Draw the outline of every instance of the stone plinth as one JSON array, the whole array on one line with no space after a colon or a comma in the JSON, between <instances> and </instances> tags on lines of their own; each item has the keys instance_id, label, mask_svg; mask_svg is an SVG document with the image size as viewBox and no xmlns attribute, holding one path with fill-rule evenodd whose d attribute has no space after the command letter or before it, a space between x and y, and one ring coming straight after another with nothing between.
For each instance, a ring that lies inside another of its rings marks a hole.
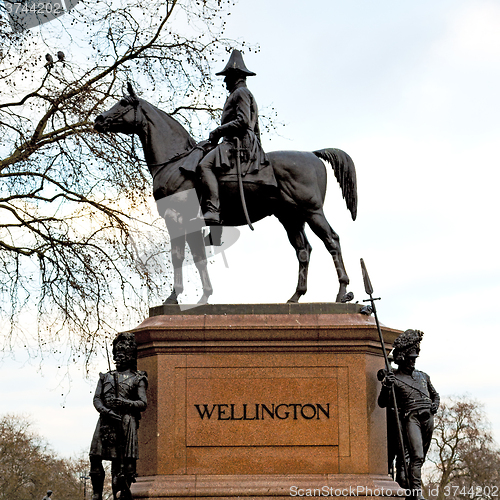
<instances>
[{"instance_id":1,"label":"stone plinth","mask_svg":"<svg viewBox=\"0 0 500 500\"><path fill-rule=\"evenodd\" d=\"M149 374L148 408L143 417L139 431L140 444L139 477L133 488L134 498L238 497L289 497L295 488L308 489L327 488L355 491L361 496L378 496L381 489L397 491L397 485L387 475L385 412L376 406L379 386L375 375L384 363L374 319L361 314L358 304L251 304L245 305L209 305L181 312L177 306L153 307L150 317L134 330L139 348L139 367ZM383 327L388 350L399 331Z\"/></svg>"}]
</instances>

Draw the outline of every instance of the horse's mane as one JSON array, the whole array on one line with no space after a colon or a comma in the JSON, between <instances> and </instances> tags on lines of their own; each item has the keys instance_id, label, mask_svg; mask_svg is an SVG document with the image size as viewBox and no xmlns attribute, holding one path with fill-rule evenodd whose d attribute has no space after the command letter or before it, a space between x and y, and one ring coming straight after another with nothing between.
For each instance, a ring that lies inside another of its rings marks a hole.
<instances>
[{"instance_id":1,"label":"horse's mane","mask_svg":"<svg viewBox=\"0 0 500 500\"><path fill-rule=\"evenodd\" d=\"M195 140L184 127L184 126L171 116L171 115L157 107L148 102L143 99L139 99L141 106L144 111L144 108L149 108L156 112L160 119L164 120L172 130L180 135L185 137L188 147L193 147L197 144ZM147 118L148 113L146 109L145 114Z\"/></svg>"}]
</instances>

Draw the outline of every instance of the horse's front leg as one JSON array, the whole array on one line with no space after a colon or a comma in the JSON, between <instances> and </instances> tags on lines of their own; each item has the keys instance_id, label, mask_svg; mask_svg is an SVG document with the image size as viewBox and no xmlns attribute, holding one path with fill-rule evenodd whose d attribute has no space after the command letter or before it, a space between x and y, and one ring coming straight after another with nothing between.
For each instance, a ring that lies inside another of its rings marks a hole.
<instances>
[{"instance_id":1,"label":"horse's front leg","mask_svg":"<svg viewBox=\"0 0 500 500\"><path fill-rule=\"evenodd\" d=\"M178 298L184 291L182 266L185 256L185 237L178 237L171 240L171 258L174 270L174 281L172 293L163 304L178 304Z\"/></svg>"},{"instance_id":2,"label":"horse's front leg","mask_svg":"<svg viewBox=\"0 0 500 500\"><path fill-rule=\"evenodd\" d=\"M172 292L169 297L165 300L164 304L178 304L178 296L183 293L184 288L183 283L183 275L182 268L185 255L185 237L179 237L171 239L171 258L174 270L174 283Z\"/></svg>"},{"instance_id":3,"label":"horse's front leg","mask_svg":"<svg viewBox=\"0 0 500 500\"><path fill-rule=\"evenodd\" d=\"M191 250L194 262L199 272L202 284L203 294L201 298L198 302L200 304L206 304L209 296L213 293L213 290L209 276L207 266L207 260L204 241L201 229L187 233L186 238L188 244Z\"/></svg>"},{"instance_id":4,"label":"horse's front leg","mask_svg":"<svg viewBox=\"0 0 500 500\"><path fill-rule=\"evenodd\" d=\"M182 268L185 256L186 234L184 228L180 222L178 213L175 210L169 209L165 212L164 218L171 238L171 258L174 271L174 279L173 290L169 297L165 300L164 304L178 304L178 296L184 291Z\"/></svg>"}]
</instances>

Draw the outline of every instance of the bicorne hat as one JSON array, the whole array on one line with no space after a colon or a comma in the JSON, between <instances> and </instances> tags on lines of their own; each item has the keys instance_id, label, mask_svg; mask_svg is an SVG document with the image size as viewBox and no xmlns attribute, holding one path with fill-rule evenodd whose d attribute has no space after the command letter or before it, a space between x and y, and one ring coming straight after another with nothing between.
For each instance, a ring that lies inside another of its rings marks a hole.
<instances>
[{"instance_id":1,"label":"bicorne hat","mask_svg":"<svg viewBox=\"0 0 500 500\"><path fill-rule=\"evenodd\" d=\"M229 60L224 69L216 74L218 77L219 75L226 76L234 72L240 73L245 76L254 76L257 74L252 72L247 69L243 60L242 54L238 49L234 49L231 55Z\"/></svg>"}]
</instances>

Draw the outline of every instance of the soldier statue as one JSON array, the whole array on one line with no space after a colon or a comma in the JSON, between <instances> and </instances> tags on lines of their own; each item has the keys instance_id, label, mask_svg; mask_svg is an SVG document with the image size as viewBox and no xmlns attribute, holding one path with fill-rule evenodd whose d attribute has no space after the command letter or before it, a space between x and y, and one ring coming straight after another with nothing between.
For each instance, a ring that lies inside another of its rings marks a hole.
<instances>
[{"instance_id":1,"label":"soldier statue","mask_svg":"<svg viewBox=\"0 0 500 500\"><path fill-rule=\"evenodd\" d=\"M137 346L134 334L130 333L121 333L113 340L113 359L117 369L100 375L93 401L94 406L100 415L92 441L90 449L90 473L93 489L93 495L92 500L102 500L105 474L102 464L103 459L112 461L111 467L113 499L131 500L130 486L136 479L136 461L138 457L138 438L137 434L141 412L145 410L147 405L146 391L148 382L146 372L137 370Z\"/></svg>"},{"instance_id":2,"label":"soldier statue","mask_svg":"<svg viewBox=\"0 0 500 500\"><path fill-rule=\"evenodd\" d=\"M421 470L430 445L434 426L434 415L438 409L440 401L439 395L431 383L429 375L415 369L415 361L419 354L423 332L416 330L407 330L396 339L393 346L393 360L398 366L397 370L388 372L384 370L381 390L378 400L379 407L390 407L392 403L391 392L394 387L402 428L407 460L409 464L408 470L409 478L402 485L404 475L402 471L402 457L397 461L398 467L398 481L400 485L411 489L413 497L422 500ZM389 441L395 442L394 437L389 436ZM398 432L394 428L393 433Z\"/></svg>"},{"instance_id":3,"label":"soldier statue","mask_svg":"<svg viewBox=\"0 0 500 500\"><path fill-rule=\"evenodd\" d=\"M234 49L225 68L216 74L225 76L224 80L229 94L223 109L221 120L221 125L210 133L209 140L216 147L204 157L199 166L200 176L203 192L203 216L207 225L215 225L220 224L220 212L219 189L217 176L227 171L233 167L236 160L235 155L239 154L246 173L252 174L270 163L261 146L257 104L254 97L246 85L246 77L256 75L246 68L241 52ZM218 144L220 138L224 138L222 143Z\"/></svg>"}]
</instances>

